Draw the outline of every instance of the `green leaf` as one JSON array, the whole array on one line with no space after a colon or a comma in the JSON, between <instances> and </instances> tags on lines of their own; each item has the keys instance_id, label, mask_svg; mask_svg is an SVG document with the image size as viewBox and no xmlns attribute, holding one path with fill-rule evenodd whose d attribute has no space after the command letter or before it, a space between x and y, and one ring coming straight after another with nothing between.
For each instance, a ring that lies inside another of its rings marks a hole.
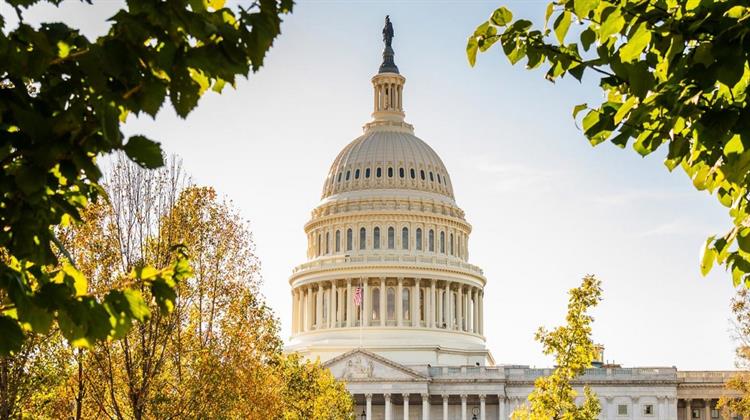
<instances>
[{"instance_id":1,"label":"green leaf","mask_svg":"<svg viewBox=\"0 0 750 420\"><path fill-rule=\"evenodd\" d=\"M638 97L634 96L630 96L623 105L619 108L614 117L614 123L619 124L622 120L622 119L626 117L628 113L637 102Z\"/></svg>"},{"instance_id":2,"label":"green leaf","mask_svg":"<svg viewBox=\"0 0 750 420\"><path fill-rule=\"evenodd\" d=\"M579 113L583 110L587 109L588 107L587 103L583 103L575 106L572 113L573 118L575 119Z\"/></svg>"},{"instance_id":3,"label":"green leaf","mask_svg":"<svg viewBox=\"0 0 750 420\"><path fill-rule=\"evenodd\" d=\"M631 62L639 58L640 56L649 44L651 39L651 32L648 28L645 22L641 22L632 33L632 34L629 38L628 42L619 49L619 53L620 59L624 62Z\"/></svg>"},{"instance_id":4,"label":"green leaf","mask_svg":"<svg viewBox=\"0 0 750 420\"><path fill-rule=\"evenodd\" d=\"M0 315L0 338L0 355L8 355L16 351L20 350L24 339L24 334L16 320L5 315Z\"/></svg>"},{"instance_id":5,"label":"green leaf","mask_svg":"<svg viewBox=\"0 0 750 420\"><path fill-rule=\"evenodd\" d=\"M700 267L701 273L704 277L709 273L712 268L716 256L716 252L711 246L711 245L715 239L715 236L710 236L706 241L702 249L702 252L700 260Z\"/></svg>"},{"instance_id":6,"label":"green leaf","mask_svg":"<svg viewBox=\"0 0 750 420\"><path fill-rule=\"evenodd\" d=\"M176 293L173 287L171 287L162 279L158 279L151 283L151 291L160 309L164 313L169 313L173 310L176 297Z\"/></svg>"},{"instance_id":7,"label":"green leaf","mask_svg":"<svg viewBox=\"0 0 750 420\"><path fill-rule=\"evenodd\" d=\"M476 58L478 50L478 45L477 41L476 36L472 35L468 39L466 50L468 59L470 66L474 67L476 63Z\"/></svg>"},{"instance_id":8,"label":"green leaf","mask_svg":"<svg viewBox=\"0 0 750 420\"><path fill-rule=\"evenodd\" d=\"M554 7L555 3L554 2L550 2L547 6L545 14L545 30L549 22L549 20L552 15L554 11Z\"/></svg>"},{"instance_id":9,"label":"green leaf","mask_svg":"<svg viewBox=\"0 0 750 420\"><path fill-rule=\"evenodd\" d=\"M750 228L745 228L740 230L739 234L737 236L737 242L738 246L742 251L750 253Z\"/></svg>"},{"instance_id":10,"label":"green leaf","mask_svg":"<svg viewBox=\"0 0 750 420\"><path fill-rule=\"evenodd\" d=\"M511 11L504 7L500 7L493 12L491 16L490 20L494 25L499 26L505 26L512 21L513 15Z\"/></svg>"},{"instance_id":11,"label":"green leaf","mask_svg":"<svg viewBox=\"0 0 750 420\"><path fill-rule=\"evenodd\" d=\"M602 23L599 32L599 39L601 43L605 43L608 38L613 35L619 33L623 28L625 24L625 20L622 16L619 8L610 8L611 11L606 17Z\"/></svg>"},{"instance_id":12,"label":"green leaf","mask_svg":"<svg viewBox=\"0 0 750 420\"><path fill-rule=\"evenodd\" d=\"M124 150L129 158L144 168L152 169L160 167L164 165L163 155L159 145L160 144L140 135L130 137L127 143L124 147Z\"/></svg>"},{"instance_id":13,"label":"green leaf","mask_svg":"<svg viewBox=\"0 0 750 420\"><path fill-rule=\"evenodd\" d=\"M596 33L589 27L582 32L580 36L581 44L584 50L588 51L590 47L596 40Z\"/></svg>"},{"instance_id":14,"label":"green leaf","mask_svg":"<svg viewBox=\"0 0 750 420\"><path fill-rule=\"evenodd\" d=\"M733 19L739 19L743 17L747 12L748 8L743 6L737 5L732 7L724 13L724 16L726 16Z\"/></svg>"},{"instance_id":15,"label":"green leaf","mask_svg":"<svg viewBox=\"0 0 750 420\"><path fill-rule=\"evenodd\" d=\"M703 0L687 0L685 4L685 9L689 11L695 9L701 5L702 1Z\"/></svg>"},{"instance_id":16,"label":"green leaf","mask_svg":"<svg viewBox=\"0 0 750 420\"><path fill-rule=\"evenodd\" d=\"M554 31L557 38L560 44L564 44L564 40L569 28L571 23L572 15L569 11L566 10L558 16L553 25Z\"/></svg>"},{"instance_id":17,"label":"green leaf","mask_svg":"<svg viewBox=\"0 0 750 420\"><path fill-rule=\"evenodd\" d=\"M584 19L588 18L589 13L596 8L599 4L599 0L574 0L574 9L575 13L580 19Z\"/></svg>"}]
</instances>

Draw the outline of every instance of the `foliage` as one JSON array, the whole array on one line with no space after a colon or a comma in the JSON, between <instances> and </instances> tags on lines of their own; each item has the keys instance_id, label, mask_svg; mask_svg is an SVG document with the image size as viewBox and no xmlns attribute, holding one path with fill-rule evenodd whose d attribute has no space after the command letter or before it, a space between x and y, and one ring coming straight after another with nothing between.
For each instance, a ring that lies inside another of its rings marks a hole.
<instances>
[{"instance_id":1,"label":"foliage","mask_svg":"<svg viewBox=\"0 0 750 420\"><path fill-rule=\"evenodd\" d=\"M286 420L319 419L354 419L353 401L344 384L336 381L332 374L317 362L303 361L297 354L291 354L281 361L280 374L286 386L284 390L284 413L282 418Z\"/></svg>"},{"instance_id":2,"label":"foliage","mask_svg":"<svg viewBox=\"0 0 750 420\"><path fill-rule=\"evenodd\" d=\"M736 352L736 367L742 370L734 375L727 381L725 394L719 400L717 407L728 419L730 413L744 418L750 416L750 373L747 372L750 368L750 294L747 289L739 289L731 302L731 307L734 317L734 338L738 345Z\"/></svg>"},{"instance_id":3,"label":"foliage","mask_svg":"<svg viewBox=\"0 0 750 420\"><path fill-rule=\"evenodd\" d=\"M546 78L551 81L569 74L580 81L587 72L597 75L605 100L597 106L577 105L572 116L587 111L581 122L584 134L593 146L609 140L623 149L632 138L635 151L643 156L653 153L663 145L666 152L665 165L671 171L680 165L696 188L716 195L720 203L728 208L734 227L722 236L709 238L705 245L701 261L701 271L705 275L715 263L723 264L731 271L735 286L743 283L750 288L750 214L748 192L750 168L750 111L748 103L750 36L750 7L745 0L556 0L547 5L544 29L535 29L529 20L515 19L508 9L501 7L468 38L467 51L470 64L474 66L477 53L486 51L499 41L506 56L513 65L526 57L528 69L547 66Z\"/></svg>"},{"instance_id":4,"label":"foliage","mask_svg":"<svg viewBox=\"0 0 750 420\"><path fill-rule=\"evenodd\" d=\"M128 267L130 284L93 295L86 280L55 235L55 228L81 220L81 210L101 195L100 181L102 176L96 157L119 150L143 167L154 168L164 165L159 143L138 134L125 140L119 127L131 113L154 116L168 99L179 116L186 117L209 88L219 93L227 83L234 84L237 77L259 69L268 50L280 31L280 15L291 11L293 0L259 0L248 7L224 7L224 0L198 1L129 0L110 20L109 32L93 41L64 23L43 23L36 28L24 22L24 13L36 0L7 0L21 21L16 28L6 28L6 18L0 15L0 187L3 195L0 199L0 248L8 253L8 260L0 265L0 355L19 350L27 332L46 333L56 320L63 335L75 345L90 347L95 340L124 336L134 320L145 321L152 315L140 290L147 290L164 312L174 305L175 285L189 276L185 253L181 248L161 270L138 264ZM48 266L58 266L58 254L64 255L58 268L49 270ZM57 6L62 0L46 0Z\"/></svg>"},{"instance_id":5,"label":"foliage","mask_svg":"<svg viewBox=\"0 0 750 420\"><path fill-rule=\"evenodd\" d=\"M591 367L597 353L595 346L590 337L593 318L587 313L589 309L596 306L600 300L602 291L600 281L590 275L584 278L580 287L571 289L566 319L567 325L558 327L549 332L542 326L535 337L543 346L543 352L547 355L554 355L556 367L550 376L538 378L535 382L534 389L528 397L528 403L515 410L512 416L513 420L543 420L554 419L577 420L597 420L600 412L600 403L596 395L588 386L584 387L584 402L579 406L575 401L578 394L570 383L584 373L586 368Z\"/></svg>"}]
</instances>

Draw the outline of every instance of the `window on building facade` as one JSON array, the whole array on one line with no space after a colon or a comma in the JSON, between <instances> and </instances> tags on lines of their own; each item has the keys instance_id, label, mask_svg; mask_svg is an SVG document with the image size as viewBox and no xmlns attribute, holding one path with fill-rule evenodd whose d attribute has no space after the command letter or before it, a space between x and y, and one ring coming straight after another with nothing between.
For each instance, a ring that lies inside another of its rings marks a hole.
<instances>
[{"instance_id":1,"label":"window on building facade","mask_svg":"<svg viewBox=\"0 0 750 420\"><path fill-rule=\"evenodd\" d=\"M701 417L701 409L693 408L692 407L691 412L692 412L691 417L693 419L700 419Z\"/></svg>"},{"instance_id":2,"label":"window on building facade","mask_svg":"<svg viewBox=\"0 0 750 420\"><path fill-rule=\"evenodd\" d=\"M415 179L416 178L416 174L415 169L411 168L413 169L410 169L410 175L411 179Z\"/></svg>"},{"instance_id":3,"label":"window on building facade","mask_svg":"<svg viewBox=\"0 0 750 420\"><path fill-rule=\"evenodd\" d=\"M425 181L425 174L424 170L420 170L420 176L421 180Z\"/></svg>"},{"instance_id":4,"label":"window on building facade","mask_svg":"<svg viewBox=\"0 0 750 420\"><path fill-rule=\"evenodd\" d=\"M440 252L444 254L445 252L445 232L440 232Z\"/></svg>"},{"instance_id":5,"label":"window on building facade","mask_svg":"<svg viewBox=\"0 0 750 420\"><path fill-rule=\"evenodd\" d=\"M319 233L317 240L317 255L320 256L321 254L322 248L322 238L320 234Z\"/></svg>"},{"instance_id":6,"label":"window on building facade","mask_svg":"<svg viewBox=\"0 0 750 420\"><path fill-rule=\"evenodd\" d=\"M628 414L628 405L623 404L619 404L617 407L617 414L621 416L627 416Z\"/></svg>"},{"instance_id":7,"label":"window on building facade","mask_svg":"<svg viewBox=\"0 0 750 420\"><path fill-rule=\"evenodd\" d=\"M646 416L653 416L654 414L654 408L653 404L645 404L643 407L643 415Z\"/></svg>"},{"instance_id":8,"label":"window on building facade","mask_svg":"<svg viewBox=\"0 0 750 420\"><path fill-rule=\"evenodd\" d=\"M372 320L380 320L380 289L376 287L372 291Z\"/></svg>"},{"instance_id":9,"label":"window on building facade","mask_svg":"<svg viewBox=\"0 0 750 420\"><path fill-rule=\"evenodd\" d=\"M366 168L365 171L365 177L366 179L370 178L371 172L370 168Z\"/></svg>"},{"instance_id":10,"label":"window on building facade","mask_svg":"<svg viewBox=\"0 0 750 420\"><path fill-rule=\"evenodd\" d=\"M435 248L434 234L434 230L431 229L429 232L428 243L428 249L430 252L434 252Z\"/></svg>"},{"instance_id":11,"label":"window on building facade","mask_svg":"<svg viewBox=\"0 0 750 420\"><path fill-rule=\"evenodd\" d=\"M355 179L359 179L360 177L360 169L356 169L355 172Z\"/></svg>"},{"instance_id":12,"label":"window on building facade","mask_svg":"<svg viewBox=\"0 0 750 420\"><path fill-rule=\"evenodd\" d=\"M454 255L454 236L451 232L450 237L450 244L449 242L450 250L450 255Z\"/></svg>"},{"instance_id":13,"label":"window on building facade","mask_svg":"<svg viewBox=\"0 0 750 420\"><path fill-rule=\"evenodd\" d=\"M375 227L373 233L373 249L380 249L380 229L379 227Z\"/></svg>"},{"instance_id":14,"label":"window on building facade","mask_svg":"<svg viewBox=\"0 0 750 420\"><path fill-rule=\"evenodd\" d=\"M349 228L348 230L347 228L346 245L346 249L347 251L351 251L353 246L353 232L351 228Z\"/></svg>"},{"instance_id":15,"label":"window on building facade","mask_svg":"<svg viewBox=\"0 0 750 420\"><path fill-rule=\"evenodd\" d=\"M434 179L433 172L429 172L430 181L433 182L434 182Z\"/></svg>"},{"instance_id":16,"label":"window on building facade","mask_svg":"<svg viewBox=\"0 0 750 420\"><path fill-rule=\"evenodd\" d=\"M422 230L421 228L417 228L416 232L416 236L415 241L416 242L415 246L417 250L421 251L422 249Z\"/></svg>"},{"instance_id":17,"label":"window on building facade","mask_svg":"<svg viewBox=\"0 0 750 420\"><path fill-rule=\"evenodd\" d=\"M437 180L440 185L441 183L441 177L439 173L437 175Z\"/></svg>"},{"instance_id":18,"label":"window on building facade","mask_svg":"<svg viewBox=\"0 0 750 420\"><path fill-rule=\"evenodd\" d=\"M335 252L340 252L340 249L341 235L339 230L337 230L335 234Z\"/></svg>"},{"instance_id":19,"label":"window on building facade","mask_svg":"<svg viewBox=\"0 0 750 420\"><path fill-rule=\"evenodd\" d=\"M350 172L352 171L348 170L346 172L345 180L348 181L350 180Z\"/></svg>"},{"instance_id":20,"label":"window on building facade","mask_svg":"<svg viewBox=\"0 0 750 420\"><path fill-rule=\"evenodd\" d=\"M402 319L407 321L411 319L410 314L410 292L409 288L404 287L402 290Z\"/></svg>"},{"instance_id":21,"label":"window on building facade","mask_svg":"<svg viewBox=\"0 0 750 420\"><path fill-rule=\"evenodd\" d=\"M387 320L395 320L396 316L395 311L395 291L393 287L389 287L387 290L386 302Z\"/></svg>"},{"instance_id":22,"label":"window on building facade","mask_svg":"<svg viewBox=\"0 0 750 420\"><path fill-rule=\"evenodd\" d=\"M390 167L388 169L388 177L391 178L393 177L393 169L394 168Z\"/></svg>"},{"instance_id":23,"label":"window on building facade","mask_svg":"<svg viewBox=\"0 0 750 420\"><path fill-rule=\"evenodd\" d=\"M359 249L362 250L366 249L366 228L362 227L360 230L359 239Z\"/></svg>"},{"instance_id":24,"label":"window on building facade","mask_svg":"<svg viewBox=\"0 0 750 420\"><path fill-rule=\"evenodd\" d=\"M388 249L394 249L395 247L395 231L393 227L389 227L388 230Z\"/></svg>"},{"instance_id":25,"label":"window on building facade","mask_svg":"<svg viewBox=\"0 0 750 420\"><path fill-rule=\"evenodd\" d=\"M426 320L426 316L425 297L425 289L421 288L420 288L419 293L419 307L420 319L422 320Z\"/></svg>"},{"instance_id":26,"label":"window on building facade","mask_svg":"<svg viewBox=\"0 0 750 420\"><path fill-rule=\"evenodd\" d=\"M405 173L404 168L399 168L399 176L400 178L404 178L405 177Z\"/></svg>"},{"instance_id":27,"label":"window on building facade","mask_svg":"<svg viewBox=\"0 0 750 420\"><path fill-rule=\"evenodd\" d=\"M376 167L376 176L377 178L381 178L382 174L382 168L378 167L377 169Z\"/></svg>"},{"instance_id":28,"label":"window on building facade","mask_svg":"<svg viewBox=\"0 0 750 420\"><path fill-rule=\"evenodd\" d=\"M325 253L328 254L330 253L330 233L328 232L326 232L325 243Z\"/></svg>"},{"instance_id":29,"label":"window on building facade","mask_svg":"<svg viewBox=\"0 0 750 420\"><path fill-rule=\"evenodd\" d=\"M408 229L409 228L406 227L402 228L402 240L401 238L402 245L402 249L406 250L409 249L409 234Z\"/></svg>"},{"instance_id":30,"label":"window on building facade","mask_svg":"<svg viewBox=\"0 0 750 420\"><path fill-rule=\"evenodd\" d=\"M711 409L711 417L712 419L716 419L720 418L719 410L715 409Z\"/></svg>"}]
</instances>

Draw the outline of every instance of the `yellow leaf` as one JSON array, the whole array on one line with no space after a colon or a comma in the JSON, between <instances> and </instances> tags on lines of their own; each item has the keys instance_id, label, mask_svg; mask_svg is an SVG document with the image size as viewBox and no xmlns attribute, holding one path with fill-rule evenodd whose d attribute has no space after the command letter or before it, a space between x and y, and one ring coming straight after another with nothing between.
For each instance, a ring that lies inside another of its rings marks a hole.
<instances>
[{"instance_id":1,"label":"yellow leaf","mask_svg":"<svg viewBox=\"0 0 750 420\"><path fill-rule=\"evenodd\" d=\"M58 55L60 58L64 58L68 56L70 52L70 48L68 44L62 41L58 41L57 45L58 49Z\"/></svg>"}]
</instances>

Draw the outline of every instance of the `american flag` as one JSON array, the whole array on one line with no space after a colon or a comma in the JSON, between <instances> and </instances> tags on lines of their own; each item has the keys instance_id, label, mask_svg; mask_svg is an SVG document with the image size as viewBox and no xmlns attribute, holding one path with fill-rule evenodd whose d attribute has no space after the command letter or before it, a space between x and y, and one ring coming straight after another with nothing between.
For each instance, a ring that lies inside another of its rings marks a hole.
<instances>
[{"instance_id":1,"label":"american flag","mask_svg":"<svg viewBox=\"0 0 750 420\"><path fill-rule=\"evenodd\" d=\"M358 286L355 290L353 298L355 306L360 306L362 303L362 288Z\"/></svg>"}]
</instances>

